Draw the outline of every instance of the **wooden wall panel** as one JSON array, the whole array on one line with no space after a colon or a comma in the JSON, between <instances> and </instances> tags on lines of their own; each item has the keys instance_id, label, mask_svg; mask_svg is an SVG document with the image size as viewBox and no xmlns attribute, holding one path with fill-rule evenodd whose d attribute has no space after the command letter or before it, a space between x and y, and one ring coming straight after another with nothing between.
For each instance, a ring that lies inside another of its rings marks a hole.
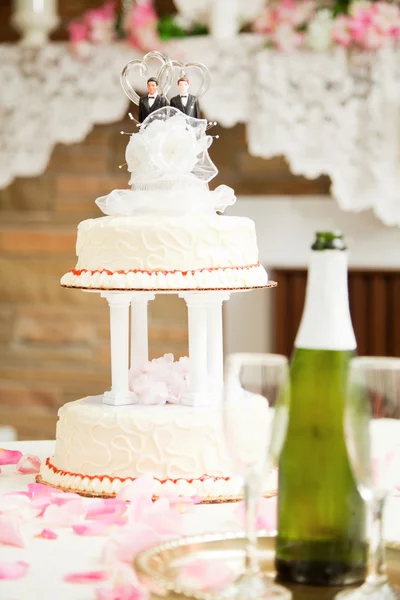
<instances>
[{"instance_id":1,"label":"wooden wall panel","mask_svg":"<svg viewBox=\"0 0 400 600\"><path fill-rule=\"evenodd\" d=\"M400 271L369 270L351 269L349 273L349 287L350 309L358 346L358 355L385 356L400 356ZM299 326L304 304L307 275L306 269L276 268L272 278L278 282L278 287L275 294L274 319L274 352L291 355L296 334Z\"/></svg>"}]
</instances>

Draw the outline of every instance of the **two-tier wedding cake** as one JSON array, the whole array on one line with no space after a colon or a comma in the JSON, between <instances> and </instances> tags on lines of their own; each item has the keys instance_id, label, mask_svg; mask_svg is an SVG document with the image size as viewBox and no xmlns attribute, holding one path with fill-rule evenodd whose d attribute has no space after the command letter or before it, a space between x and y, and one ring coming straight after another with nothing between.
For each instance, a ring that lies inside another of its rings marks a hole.
<instances>
[{"instance_id":1,"label":"two-tier wedding cake","mask_svg":"<svg viewBox=\"0 0 400 600\"><path fill-rule=\"evenodd\" d=\"M114 191L95 201L106 216L83 221L78 227L76 267L62 277L61 284L66 287L97 291L110 303L112 378L112 388L105 394L68 403L59 410L55 454L43 464L38 480L63 489L93 496L113 496L125 485L144 473L154 476L154 497L165 491L187 496L198 495L204 502L235 499L241 496L241 481L233 475L223 436L221 403L222 375L222 302L228 299L230 291L268 286L268 275L259 263L254 223L249 218L222 216L224 209L235 201L233 190L223 185L210 192L208 182L218 173L207 152L213 139L207 134L207 120L193 118L168 105L150 113L130 139L125 153L131 189ZM175 362L169 355L155 361L148 361L147 336L147 304L156 293L178 293L188 304L189 358Z\"/></svg>"}]
</instances>

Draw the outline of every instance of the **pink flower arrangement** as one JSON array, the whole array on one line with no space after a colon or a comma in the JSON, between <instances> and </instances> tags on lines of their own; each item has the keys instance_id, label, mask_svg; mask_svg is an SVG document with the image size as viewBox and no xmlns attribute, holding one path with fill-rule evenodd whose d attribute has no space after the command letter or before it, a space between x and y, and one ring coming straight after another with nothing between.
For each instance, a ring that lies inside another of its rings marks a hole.
<instances>
[{"instance_id":1,"label":"pink flower arrangement","mask_svg":"<svg viewBox=\"0 0 400 600\"><path fill-rule=\"evenodd\" d=\"M125 24L128 40L131 45L145 51L155 50L160 48L161 42L158 32L158 17L153 4L153 0L145 0L142 2L133 4Z\"/></svg>"},{"instance_id":2,"label":"pink flower arrangement","mask_svg":"<svg viewBox=\"0 0 400 600\"><path fill-rule=\"evenodd\" d=\"M117 3L113 0L107 2L100 8L87 11L80 20L73 21L68 25L68 29L72 50L78 57L85 58L90 54L91 48L94 44L112 43L117 37ZM144 0L139 3L133 3L131 8L124 18L119 33L133 46L145 51L157 49L161 46L157 28L158 24L158 17L154 7L153 0Z\"/></svg>"},{"instance_id":3,"label":"pink flower arrangement","mask_svg":"<svg viewBox=\"0 0 400 600\"><path fill-rule=\"evenodd\" d=\"M278 0L267 3L263 11L253 24L253 29L266 36L268 45L274 48L284 51L290 51L301 48L309 48L317 50L325 49L336 44L349 49L370 50L377 50L400 38L400 7L393 3L382 1L373 2L369 0L356 0L350 3L348 13L334 16L332 5L329 9L325 4L314 0Z\"/></svg>"}]
</instances>

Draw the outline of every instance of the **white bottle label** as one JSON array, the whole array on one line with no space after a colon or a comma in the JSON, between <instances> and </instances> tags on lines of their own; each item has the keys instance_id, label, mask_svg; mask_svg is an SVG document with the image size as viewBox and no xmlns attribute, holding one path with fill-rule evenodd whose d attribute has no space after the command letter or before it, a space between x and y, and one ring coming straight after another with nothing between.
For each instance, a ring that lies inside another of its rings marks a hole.
<instances>
[{"instance_id":1,"label":"white bottle label","mask_svg":"<svg viewBox=\"0 0 400 600\"><path fill-rule=\"evenodd\" d=\"M309 349L344 350L354 350L356 346L356 341L350 315L348 295L347 270L347 252L338 250L322 250L320 251L312 251L309 268L305 304L301 322L295 342L295 347Z\"/></svg>"}]
</instances>

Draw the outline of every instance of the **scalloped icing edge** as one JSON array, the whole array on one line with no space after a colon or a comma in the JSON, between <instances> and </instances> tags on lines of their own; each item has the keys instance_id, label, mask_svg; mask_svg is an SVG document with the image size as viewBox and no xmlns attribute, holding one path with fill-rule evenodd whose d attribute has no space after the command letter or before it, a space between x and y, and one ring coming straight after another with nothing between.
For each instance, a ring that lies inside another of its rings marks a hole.
<instances>
[{"instance_id":1,"label":"scalloped icing edge","mask_svg":"<svg viewBox=\"0 0 400 600\"><path fill-rule=\"evenodd\" d=\"M259 264L240 267L230 267L203 269L188 271L173 271L169 272L161 271L150 272L138 270L112 272L106 269L100 270L72 269L61 278L61 285L65 287L71 287L87 289L124 290L163 290L167 291L184 290L250 289L260 287L266 287L268 283L268 275L264 268Z\"/></svg>"},{"instance_id":2,"label":"scalloped icing edge","mask_svg":"<svg viewBox=\"0 0 400 600\"><path fill-rule=\"evenodd\" d=\"M170 479L161 480L154 478L153 498L157 498L164 493L185 497L199 496L202 503L213 503L243 500L242 481L240 477L217 477L205 475L201 478L188 480L183 478L174 480ZM137 477L120 478L105 475L99 476L90 476L77 473L71 473L57 468L51 463L51 459L47 458L41 466L40 472L36 479L38 483L49 485L58 489L90 497L114 497L125 485L133 482ZM263 495L267 497L276 495L276 489L264 490Z\"/></svg>"}]
</instances>

